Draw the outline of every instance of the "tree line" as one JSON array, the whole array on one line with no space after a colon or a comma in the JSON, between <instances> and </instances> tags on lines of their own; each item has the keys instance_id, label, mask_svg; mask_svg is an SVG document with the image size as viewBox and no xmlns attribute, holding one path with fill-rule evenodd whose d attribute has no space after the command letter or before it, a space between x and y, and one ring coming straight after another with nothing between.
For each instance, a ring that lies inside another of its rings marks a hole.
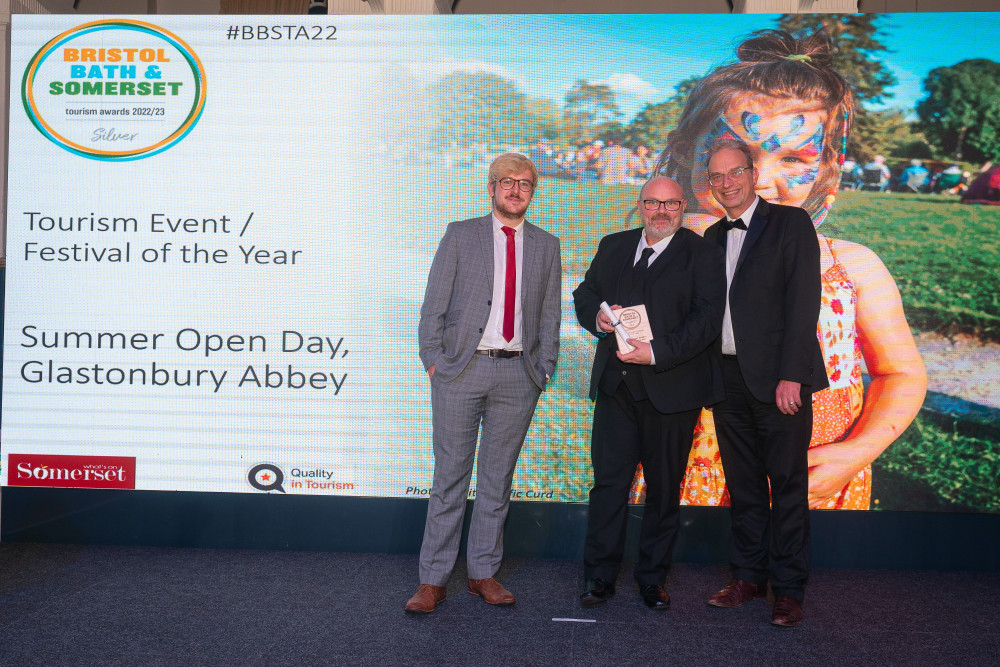
<instances>
[{"instance_id":1,"label":"tree line","mask_svg":"<svg viewBox=\"0 0 1000 667\"><path fill-rule=\"evenodd\" d=\"M969 60L933 69L923 83L926 96L913 109L873 110L865 107L886 102L897 79L880 58L887 50L882 16L870 14L787 14L777 18L778 27L801 38L822 28L834 44L834 65L851 83L857 102L854 129L849 137L847 153L862 161L878 153L896 159L927 158L975 163L1000 159L1000 63L983 59ZM436 119L431 139L440 146L526 146L543 136L559 146L572 147L620 134L629 146L643 143L656 151L662 149L699 78L683 80L666 100L648 104L626 125L612 89L607 84L576 80L559 105L553 100L525 95L514 82L495 73L462 71L448 74L426 90L432 118Z\"/></svg>"}]
</instances>

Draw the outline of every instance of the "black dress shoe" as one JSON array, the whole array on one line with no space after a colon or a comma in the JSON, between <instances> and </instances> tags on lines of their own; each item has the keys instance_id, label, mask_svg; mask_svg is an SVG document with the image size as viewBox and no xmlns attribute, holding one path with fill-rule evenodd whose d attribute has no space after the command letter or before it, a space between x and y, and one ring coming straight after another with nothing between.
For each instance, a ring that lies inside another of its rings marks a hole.
<instances>
[{"instance_id":1,"label":"black dress shoe","mask_svg":"<svg viewBox=\"0 0 1000 667\"><path fill-rule=\"evenodd\" d=\"M614 595L615 591L614 585L596 577L595 579L587 579L584 590L580 597L581 605L586 608L590 608L598 606L604 603Z\"/></svg>"},{"instance_id":2,"label":"black dress shoe","mask_svg":"<svg viewBox=\"0 0 1000 667\"><path fill-rule=\"evenodd\" d=\"M644 585L640 587L640 593L643 601L646 606L655 611L660 611L668 609L670 604L670 597L660 585Z\"/></svg>"}]
</instances>

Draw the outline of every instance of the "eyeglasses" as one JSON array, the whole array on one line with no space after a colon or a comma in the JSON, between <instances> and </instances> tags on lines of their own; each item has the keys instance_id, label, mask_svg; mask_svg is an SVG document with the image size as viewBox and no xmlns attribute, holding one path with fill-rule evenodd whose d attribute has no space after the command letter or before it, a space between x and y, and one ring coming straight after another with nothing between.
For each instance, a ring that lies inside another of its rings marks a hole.
<instances>
[{"instance_id":1,"label":"eyeglasses","mask_svg":"<svg viewBox=\"0 0 1000 667\"><path fill-rule=\"evenodd\" d=\"M645 210L650 211L655 211L659 209L661 205L668 211L675 211L679 210L684 200L667 200L647 199L643 199L642 204Z\"/></svg>"},{"instance_id":2,"label":"eyeglasses","mask_svg":"<svg viewBox=\"0 0 1000 667\"><path fill-rule=\"evenodd\" d=\"M708 180L711 185L716 186L721 185L727 176L730 180L734 180L738 178L746 171L752 169L752 167L738 167L740 168L735 168L724 174L722 173L714 173L709 175Z\"/></svg>"},{"instance_id":3,"label":"eyeglasses","mask_svg":"<svg viewBox=\"0 0 1000 667\"><path fill-rule=\"evenodd\" d=\"M518 189L523 192L528 192L532 191L535 185L531 180L525 179L516 180L510 177L506 177L494 181L504 190L510 190L517 184Z\"/></svg>"}]
</instances>

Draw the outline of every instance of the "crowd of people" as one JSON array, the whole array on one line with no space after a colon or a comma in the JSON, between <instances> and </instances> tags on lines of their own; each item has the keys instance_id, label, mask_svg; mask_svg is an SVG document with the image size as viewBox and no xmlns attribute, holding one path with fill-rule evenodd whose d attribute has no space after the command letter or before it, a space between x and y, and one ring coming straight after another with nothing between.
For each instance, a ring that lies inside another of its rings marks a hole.
<instances>
[{"instance_id":1,"label":"crowd of people","mask_svg":"<svg viewBox=\"0 0 1000 667\"><path fill-rule=\"evenodd\" d=\"M598 181L607 185L642 184L650 177L659 157L644 143L627 144L620 135L604 141L599 139L581 144L576 148L561 149L546 138L539 138L526 154L536 164L540 176L585 181ZM840 190L964 195L973 179L971 172L962 168L958 163L933 163L919 159L905 160L890 167L883 155L876 155L870 160L862 163L847 155L841 170Z\"/></svg>"},{"instance_id":2,"label":"crowd of people","mask_svg":"<svg viewBox=\"0 0 1000 667\"><path fill-rule=\"evenodd\" d=\"M575 149L561 149L554 147L551 141L540 137L528 152L528 156L536 166L540 176L578 180L596 180L609 185L642 184L650 175L657 159L647 145L639 142L633 146L627 145L621 136L613 136L606 143L601 140L583 143Z\"/></svg>"},{"instance_id":3,"label":"crowd of people","mask_svg":"<svg viewBox=\"0 0 1000 667\"><path fill-rule=\"evenodd\" d=\"M536 164L540 176L544 177L583 181L594 181L609 185L642 184L652 175L661 153L655 153L644 143L628 143L620 136L613 136L606 141L598 139L582 143L577 148L563 148L555 145L547 138L539 138L525 154ZM890 165L882 155L875 155L870 160L860 161L851 156L846 156L840 171L840 190L964 195L977 175L962 167L957 163L916 159L896 161ZM483 167L489 162L484 153L475 163ZM977 174L983 173L994 165L987 163Z\"/></svg>"},{"instance_id":4,"label":"crowd of people","mask_svg":"<svg viewBox=\"0 0 1000 667\"><path fill-rule=\"evenodd\" d=\"M902 162L892 169L886 164L884 156L876 155L869 161L863 164L848 156L842 165L841 176L841 188L845 190L855 190L884 192L925 193L963 195L967 190L972 178L971 172L962 169L957 163L952 163L946 167L942 165L929 168L923 160L917 159Z\"/></svg>"}]
</instances>

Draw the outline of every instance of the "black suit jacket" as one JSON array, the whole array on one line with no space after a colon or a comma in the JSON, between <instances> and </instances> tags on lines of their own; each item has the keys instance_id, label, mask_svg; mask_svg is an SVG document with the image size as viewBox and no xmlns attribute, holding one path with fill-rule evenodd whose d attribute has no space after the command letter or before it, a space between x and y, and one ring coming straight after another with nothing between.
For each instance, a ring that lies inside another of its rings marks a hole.
<instances>
[{"instance_id":1,"label":"black suit jacket","mask_svg":"<svg viewBox=\"0 0 1000 667\"><path fill-rule=\"evenodd\" d=\"M720 331L725 305L725 276L724 255L716 245L707 242L684 227L677 231L665 250L650 266L646 281L644 299L653 335L652 345L656 366L627 365L627 369L639 372L652 405L659 411L666 414L712 405L723 398ZM609 235L603 238L583 281L573 293L578 320L585 329L598 336L604 335L597 330L596 321L600 303L605 300L609 305L627 304L623 278L631 269L642 230L634 229ZM591 378L590 397L595 399L601 379L618 348L614 333L602 337L597 346Z\"/></svg>"},{"instance_id":2,"label":"black suit jacket","mask_svg":"<svg viewBox=\"0 0 1000 667\"><path fill-rule=\"evenodd\" d=\"M819 242L811 219L803 209L769 203L761 198L749 224L729 293L730 314L733 325L737 357L744 379L755 399L772 404L779 379L801 383L803 393L809 394L829 386L817 334L817 325L820 307L821 283ZM704 238L725 249L728 235L721 219L706 230Z\"/></svg>"}]
</instances>

